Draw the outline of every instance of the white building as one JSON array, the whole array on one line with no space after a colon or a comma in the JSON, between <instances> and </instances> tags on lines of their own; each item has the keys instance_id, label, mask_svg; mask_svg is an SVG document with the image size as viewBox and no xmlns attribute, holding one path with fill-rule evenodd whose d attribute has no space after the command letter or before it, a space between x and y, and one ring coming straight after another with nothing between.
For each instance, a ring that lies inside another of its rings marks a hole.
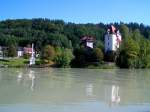
<instances>
[{"instance_id":1,"label":"white building","mask_svg":"<svg viewBox=\"0 0 150 112\"><path fill-rule=\"evenodd\" d=\"M24 51L22 47L18 47L17 53L17 57L22 57L24 53Z\"/></svg>"},{"instance_id":2,"label":"white building","mask_svg":"<svg viewBox=\"0 0 150 112\"><path fill-rule=\"evenodd\" d=\"M93 48L93 42L89 41L87 41L86 46L92 48Z\"/></svg>"},{"instance_id":3,"label":"white building","mask_svg":"<svg viewBox=\"0 0 150 112\"><path fill-rule=\"evenodd\" d=\"M114 52L119 48L122 38L120 32L119 34L119 29L118 32L114 26L111 26L109 30L108 28L107 34L105 36L105 53L109 51L114 51Z\"/></svg>"},{"instance_id":4,"label":"white building","mask_svg":"<svg viewBox=\"0 0 150 112\"><path fill-rule=\"evenodd\" d=\"M94 38L93 37L89 37L85 36L86 37L81 38L81 44L82 44L86 47L88 47L92 49L94 48Z\"/></svg>"}]
</instances>

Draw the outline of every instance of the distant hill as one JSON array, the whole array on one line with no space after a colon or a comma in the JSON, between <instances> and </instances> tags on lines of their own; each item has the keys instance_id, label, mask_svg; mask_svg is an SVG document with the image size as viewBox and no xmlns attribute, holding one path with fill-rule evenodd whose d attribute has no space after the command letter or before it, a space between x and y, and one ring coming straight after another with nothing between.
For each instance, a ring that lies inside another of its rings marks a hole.
<instances>
[{"instance_id":1,"label":"distant hill","mask_svg":"<svg viewBox=\"0 0 150 112\"><path fill-rule=\"evenodd\" d=\"M80 42L80 38L84 36L92 36L96 38L96 46L101 47L103 50L103 38L107 28L111 23L110 24L106 24L102 23L96 24L88 23L90 24L80 24L70 23L66 23L62 20L54 20L44 19L38 18L40 19L25 19L9 20L1 21L0 24L0 45L3 46L7 46L11 43L13 43L19 46L27 46L28 44L35 43L36 49L39 50L46 44L50 44L54 46L60 46L66 48L73 48L78 47ZM137 29L138 29L143 37L149 39L150 39L150 26L146 26L142 24L134 23L125 24L123 23L114 23L115 27L121 30L121 26L122 24L126 25L129 29L130 33L131 32Z\"/></svg>"}]
</instances>

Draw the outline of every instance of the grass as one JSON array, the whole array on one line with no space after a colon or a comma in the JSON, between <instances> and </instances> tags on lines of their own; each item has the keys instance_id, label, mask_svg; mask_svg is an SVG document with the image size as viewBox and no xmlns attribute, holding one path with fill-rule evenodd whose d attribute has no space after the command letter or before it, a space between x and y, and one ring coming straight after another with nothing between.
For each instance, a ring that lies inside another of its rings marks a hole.
<instances>
[{"instance_id":1,"label":"grass","mask_svg":"<svg viewBox=\"0 0 150 112\"><path fill-rule=\"evenodd\" d=\"M0 59L0 67L27 67L29 64L29 59L21 58L12 58L10 59ZM116 68L118 67L114 64L116 63L110 63L112 64L108 63L100 63L102 64L98 63L100 64L89 64L84 68L97 69L111 69ZM39 67L49 67L53 65L55 65L55 63L54 62L50 62L46 64L44 64L42 60L38 59L36 59L36 61L35 68L36 66Z\"/></svg>"},{"instance_id":2,"label":"grass","mask_svg":"<svg viewBox=\"0 0 150 112\"><path fill-rule=\"evenodd\" d=\"M28 65L28 63L29 59L19 58L14 58L12 59L0 59L0 66L3 67L24 67Z\"/></svg>"},{"instance_id":3,"label":"grass","mask_svg":"<svg viewBox=\"0 0 150 112\"><path fill-rule=\"evenodd\" d=\"M29 59L21 58L10 58L6 59L0 59L0 67L29 67ZM31 67L45 67L54 65L54 62L50 61L48 62L50 63L45 63L47 64L43 63L43 61L39 59L36 59L35 65Z\"/></svg>"}]
</instances>

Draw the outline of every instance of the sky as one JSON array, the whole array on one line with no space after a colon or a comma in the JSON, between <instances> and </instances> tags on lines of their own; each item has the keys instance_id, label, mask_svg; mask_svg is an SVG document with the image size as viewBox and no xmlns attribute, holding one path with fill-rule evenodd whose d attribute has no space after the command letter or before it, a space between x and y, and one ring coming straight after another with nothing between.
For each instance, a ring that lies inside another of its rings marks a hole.
<instances>
[{"instance_id":1,"label":"sky","mask_svg":"<svg viewBox=\"0 0 150 112\"><path fill-rule=\"evenodd\" d=\"M0 20L13 19L26 19L39 18L60 19L64 20L65 22L84 23L97 23L101 22L106 23L119 22L123 22L127 23L132 22L143 23L146 25L150 25L150 0L0 0Z\"/></svg>"}]
</instances>

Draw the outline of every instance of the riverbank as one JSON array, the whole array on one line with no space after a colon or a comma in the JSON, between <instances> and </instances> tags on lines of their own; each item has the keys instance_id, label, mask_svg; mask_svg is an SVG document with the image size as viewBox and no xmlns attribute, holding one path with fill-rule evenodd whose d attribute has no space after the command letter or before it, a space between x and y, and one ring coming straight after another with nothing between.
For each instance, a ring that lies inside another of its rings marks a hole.
<instances>
[{"instance_id":1,"label":"riverbank","mask_svg":"<svg viewBox=\"0 0 150 112\"><path fill-rule=\"evenodd\" d=\"M29 63L29 59L21 58L6 58L4 59L0 59L0 68L26 68L30 67L35 68L39 68L52 67L56 67L55 63L52 62L52 61L46 64L43 64L41 60L40 59L36 59L35 64L35 65L30 66Z\"/></svg>"},{"instance_id":2,"label":"riverbank","mask_svg":"<svg viewBox=\"0 0 150 112\"><path fill-rule=\"evenodd\" d=\"M112 62L103 62L103 63L96 65L90 65L85 68L94 69L115 69L120 67L116 67L118 66L114 63Z\"/></svg>"},{"instance_id":3,"label":"riverbank","mask_svg":"<svg viewBox=\"0 0 150 112\"><path fill-rule=\"evenodd\" d=\"M20 58L9 58L5 59L0 59L0 66L1 68L6 67L4 68L9 67L19 67L17 68L22 67L27 67L28 65L28 59Z\"/></svg>"},{"instance_id":4,"label":"riverbank","mask_svg":"<svg viewBox=\"0 0 150 112\"><path fill-rule=\"evenodd\" d=\"M0 59L0 68L26 68L30 67L35 68L44 68L48 67L59 68L55 63L51 62L47 64L43 64L40 59L37 59L35 63L36 63L35 65L31 66L29 66L29 59L19 58L10 58L6 59ZM85 67L83 68L96 69L109 69L118 68L115 63L109 63L103 62L105 63L97 64L98 65L92 64ZM76 68L78 68L77 66Z\"/></svg>"}]
</instances>

